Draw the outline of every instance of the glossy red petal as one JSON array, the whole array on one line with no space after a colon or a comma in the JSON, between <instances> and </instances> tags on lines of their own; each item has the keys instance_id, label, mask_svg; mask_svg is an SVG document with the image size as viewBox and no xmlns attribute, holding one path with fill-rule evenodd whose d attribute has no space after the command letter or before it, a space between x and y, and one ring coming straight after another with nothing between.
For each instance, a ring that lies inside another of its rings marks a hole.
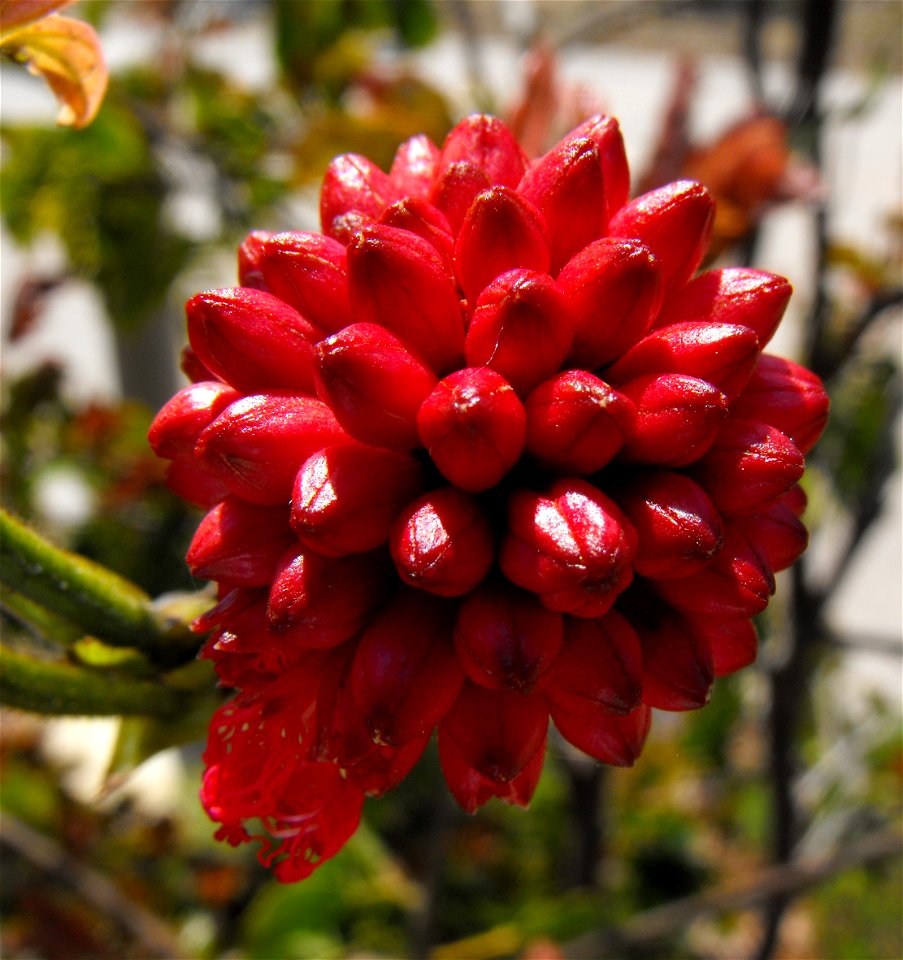
<instances>
[{"instance_id":1,"label":"glossy red petal","mask_svg":"<svg viewBox=\"0 0 903 960\"><path fill-rule=\"evenodd\" d=\"M409 454L357 444L323 448L307 459L297 474L292 494L291 525L300 541L323 555L337 556L368 551L386 542L390 528L399 510L423 489L424 475L421 464Z\"/></svg>"},{"instance_id":2,"label":"glossy red petal","mask_svg":"<svg viewBox=\"0 0 903 960\"><path fill-rule=\"evenodd\" d=\"M792 361L772 355L763 355L743 392L731 406L731 413L735 418L763 422L776 428L789 437L804 455L815 446L828 420L829 398L819 377Z\"/></svg>"},{"instance_id":3,"label":"glossy red petal","mask_svg":"<svg viewBox=\"0 0 903 960\"><path fill-rule=\"evenodd\" d=\"M515 268L525 268L542 273L548 271L550 263L548 232L544 221L535 207L509 187L495 186L476 196L469 209L457 239L455 250L455 264L457 277L465 295L470 301L475 301L483 289L497 277Z\"/></svg>"},{"instance_id":4,"label":"glossy red petal","mask_svg":"<svg viewBox=\"0 0 903 960\"><path fill-rule=\"evenodd\" d=\"M692 621L664 608L656 610L653 606L635 624L642 648L643 670L643 700L646 705L664 710L679 711L698 709L707 703L715 676L711 650L706 634L694 628ZM668 581L675 584L682 581Z\"/></svg>"},{"instance_id":5,"label":"glossy red petal","mask_svg":"<svg viewBox=\"0 0 903 960\"><path fill-rule=\"evenodd\" d=\"M474 768L444 727L440 725L438 739L441 768L449 789L461 807L471 814L491 799L496 797L506 803L528 807L540 779L545 755L545 744L540 747L518 775L509 781L498 781L487 778Z\"/></svg>"},{"instance_id":6,"label":"glossy red petal","mask_svg":"<svg viewBox=\"0 0 903 960\"><path fill-rule=\"evenodd\" d=\"M398 746L428 734L449 710L459 694L464 678L450 641L451 610L446 606L446 602L416 591L401 591L366 629L355 653L351 674L352 691L372 736L377 743Z\"/></svg>"},{"instance_id":7,"label":"glossy red petal","mask_svg":"<svg viewBox=\"0 0 903 960\"><path fill-rule=\"evenodd\" d=\"M474 498L453 487L440 487L413 500L399 513L391 531L390 550L399 577L409 585L440 596L455 597L466 594L478 586L488 573L494 558L494 538L487 516Z\"/></svg>"},{"instance_id":8,"label":"glossy red petal","mask_svg":"<svg viewBox=\"0 0 903 960\"><path fill-rule=\"evenodd\" d=\"M211 471L223 481L235 495L254 503L271 504L285 503L290 498L295 476L300 466L314 451L327 445L347 442L348 438L329 408L313 397L287 395L278 393L263 393L245 397L232 403L200 434L196 450Z\"/></svg>"},{"instance_id":9,"label":"glossy red petal","mask_svg":"<svg viewBox=\"0 0 903 960\"><path fill-rule=\"evenodd\" d=\"M634 473L618 487L616 495L618 504L637 531L638 547L633 561L637 574L654 579L673 579L696 573L703 569L721 548L723 541L723 528L720 516L703 488L681 473L659 470Z\"/></svg>"},{"instance_id":10,"label":"glossy red petal","mask_svg":"<svg viewBox=\"0 0 903 960\"><path fill-rule=\"evenodd\" d=\"M313 342L321 336L320 332L294 309L272 294L250 288L232 288L202 292L190 299L186 305L189 339L193 350L202 363L220 379L245 393L268 389L290 389L313 394Z\"/></svg>"},{"instance_id":11,"label":"glossy red petal","mask_svg":"<svg viewBox=\"0 0 903 960\"><path fill-rule=\"evenodd\" d=\"M551 264L553 272L557 272L576 252L605 233L609 215L606 205L605 187L599 149L591 138L577 137L563 141L526 171L517 191L538 209L547 224L551 242Z\"/></svg>"},{"instance_id":12,"label":"glossy red petal","mask_svg":"<svg viewBox=\"0 0 903 960\"><path fill-rule=\"evenodd\" d=\"M710 617L728 619L748 618L764 610L775 589L773 573L760 553L752 547L740 533L726 526L724 532L724 543L713 559L698 573L676 579L654 581L656 592L674 607L687 613Z\"/></svg>"},{"instance_id":13,"label":"glossy red petal","mask_svg":"<svg viewBox=\"0 0 903 960\"><path fill-rule=\"evenodd\" d=\"M754 331L762 348L766 345L773 335L783 315L792 292L791 284L783 277L748 268L732 267L708 271L696 277L670 297L657 321L658 326L687 322L725 323L748 327Z\"/></svg>"},{"instance_id":14,"label":"glossy red petal","mask_svg":"<svg viewBox=\"0 0 903 960\"><path fill-rule=\"evenodd\" d=\"M633 575L632 560L636 545L636 537L630 524L615 503L586 481L575 479L556 480L545 496L529 491L516 491L509 499L509 533L503 543L499 559L502 571L514 583L539 595L544 605L550 609L585 617L598 617L608 612L618 596L629 584Z\"/></svg>"},{"instance_id":15,"label":"glossy red petal","mask_svg":"<svg viewBox=\"0 0 903 960\"><path fill-rule=\"evenodd\" d=\"M620 450L635 414L631 401L600 379L582 370L567 370L539 385L530 393L525 402L527 420L526 449L545 468L579 476L590 475L605 466Z\"/></svg>"},{"instance_id":16,"label":"glossy red petal","mask_svg":"<svg viewBox=\"0 0 903 960\"><path fill-rule=\"evenodd\" d=\"M362 443L408 450L420 444L415 419L421 405L436 383L436 376L427 365L408 350L394 334L376 324L358 322L317 344L315 377L318 390L344 428Z\"/></svg>"},{"instance_id":17,"label":"glossy red petal","mask_svg":"<svg viewBox=\"0 0 903 960\"><path fill-rule=\"evenodd\" d=\"M525 269L516 269L505 273L487 286L477 300L465 340L465 358L470 367L488 366L503 376L520 396L525 396L533 387L553 374L560 366L571 343L573 320L569 306L557 284L547 274Z\"/></svg>"},{"instance_id":18,"label":"glossy red petal","mask_svg":"<svg viewBox=\"0 0 903 960\"><path fill-rule=\"evenodd\" d=\"M259 268L268 290L293 307L312 324L325 333L335 332L353 321L348 290L346 248L333 238L307 232L283 232L272 235L264 242L259 261Z\"/></svg>"},{"instance_id":19,"label":"glossy red petal","mask_svg":"<svg viewBox=\"0 0 903 960\"><path fill-rule=\"evenodd\" d=\"M616 386L642 376L666 373L680 373L707 381L720 390L731 400L739 396L751 377L759 356L757 339L753 331L748 328L731 324L689 322L656 329L608 368L604 375L606 380Z\"/></svg>"},{"instance_id":20,"label":"glossy red petal","mask_svg":"<svg viewBox=\"0 0 903 960\"><path fill-rule=\"evenodd\" d=\"M155 417L148 431L148 440L156 455L167 459L191 458L200 433L230 404L241 397L240 393L221 381L202 381L193 383L179 391L168 401Z\"/></svg>"},{"instance_id":21,"label":"glossy red petal","mask_svg":"<svg viewBox=\"0 0 903 960\"><path fill-rule=\"evenodd\" d=\"M284 507L267 507L254 505L234 497L228 497L208 512L196 531L186 556L186 561L193 576L200 579L216 580L223 584L246 587L256 587L268 585L275 571L278 561L293 539L286 523L287 512Z\"/></svg>"},{"instance_id":22,"label":"glossy red petal","mask_svg":"<svg viewBox=\"0 0 903 960\"><path fill-rule=\"evenodd\" d=\"M646 245L655 257L661 271L662 284L666 295L676 290L690 278L699 266L708 247L714 218L714 200L704 186L694 181L683 180L660 187L633 200L613 215L608 231L611 236L635 239Z\"/></svg>"},{"instance_id":23,"label":"glossy red petal","mask_svg":"<svg viewBox=\"0 0 903 960\"><path fill-rule=\"evenodd\" d=\"M639 639L629 621L615 611L610 611L606 616L594 619L565 618L564 644L555 662L546 691L554 715L556 709L576 714L595 714L600 708L615 714L627 714L640 705L642 691L642 661Z\"/></svg>"},{"instance_id":24,"label":"glossy red petal","mask_svg":"<svg viewBox=\"0 0 903 960\"><path fill-rule=\"evenodd\" d=\"M399 190L388 176L367 158L356 154L346 154L335 158L329 165L322 183L320 199L320 215L323 231L326 235L343 243L347 242L353 232L363 226L376 220L387 206L399 198Z\"/></svg>"},{"instance_id":25,"label":"glossy red petal","mask_svg":"<svg viewBox=\"0 0 903 960\"><path fill-rule=\"evenodd\" d=\"M593 758L604 764L625 767L631 767L640 755L651 725L651 711L647 705L641 705L627 715L613 714L601 708L595 709L591 714L570 712L553 703L551 712L553 721L564 739Z\"/></svg>"},{"instance_id":26,"label":"glossy red petal","mask_svg":"<svg viewBox=\"0 0 903 960\"><path fill-rule=\"evenodd\" d=\"M424 401L417 416L417 427L420 438L440 472L454 485L468 492L478 492L494 486L516 463L523 449L525 430L525 415L522 403L505 379L488 367L461 369L443 379Z\"/></svg>"},{"instance_id":27,"label":"glossy red petal","mask_svg":"<svg viewBox=\"0 0 903 960\"><path fill-rule=\"evenodd\" d=\"M561 615L543 608L533 595L504 583L490 583L465 598L459 607L454 632L455 647L459 659L470 678L478 684L494 689L508 689L529 693L543 688L555 663L563 638L563 625Z\"/></svg>"},{"instance_id":28,"label":"glossy red petal","mask_svg":"<svg viewBox=\"0 0 903 960\"><path fill-rule=\"evenodd\" d=\"M740 515L756 512L770 505L789 490L802 476L804 468L803 457L791 440L778 430L765 424L750 421L729 419L714 444L705 456L693 466L692 473L696 480L704 486L718 509L728 515Z\"/></svg>"},{"instance_id":29,"label":"glossy red petal","mask_svg":"<svg viewBox=\"0 0 903 960\"><path fill-rule=\"evenodd\" d=\"M620 385L618 390L633 403L633 414L628 425L621 458L630 462L674 467L685 466L699 459L715 442L728 414L727 399L718 388L704 380L682 374L662 374L638 378Z\"/></svg>"},{"instance_id":30,"label":"glossy red petal","mask_svg":"<svg viewBox=\"0 0 903 960\"><path fill-rule=\"evenodd\" d=\"M425 198L428 194L437 171L440 153L439 148L425 135L421 134L410 138L401 144L397 149L389 175L390 180L400 196Z\"/></svg>"},{"instance_id":31,"label":"glossy red petal","mask_svg":"<svg viewBox=\"0 0 903 960\"><path fill-rule=\"evenodd\" d=\"M379 324L392 332L427 361L436 372L447 372L457 366L463 354L464 330L462 312L455 284L439 254L430 242L409 231L378 224L355 233L348 244L348 264L351 301L356 321Z\"/></svg>"},{"instance_id":32,"label":"glossy red petal","mask_svg":"<svg viewBox=\"0 0 903 960\"><path fill-rule=\"evenodd\" d=\"M440 725L440 745L444 735L453 742L466 762L484 777L495 782L505 783L514 780L544 746L548 724L548 709L544 697L539 694L526 695L508 690L491 690L466 680L459 697Z\"/></svg>"},{"instance_id":33,"label":"glossy red petal","mask_svg":"<svg viewBox=\"0 0 903 960\"><path fill-rule=\"evenodd\" d=\"M574 312L575 333L568 357L569 364L594 369L614 360L646 335L661 305L662 291L659 266L647 247L636 240L608 237L593 242L577 252L562 269L557 279Z\"/></svg>"}]
</instances>

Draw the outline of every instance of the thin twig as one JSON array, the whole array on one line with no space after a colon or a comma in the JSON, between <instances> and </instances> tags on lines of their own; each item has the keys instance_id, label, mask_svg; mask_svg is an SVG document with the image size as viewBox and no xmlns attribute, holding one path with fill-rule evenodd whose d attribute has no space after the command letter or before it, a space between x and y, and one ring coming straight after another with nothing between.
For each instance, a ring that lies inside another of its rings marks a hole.
<instances>
[{"instance_id":1,"label":"thin twig","mask_svg":"<svg viewBox=\"0 0 903 960\"><path fill-rule=\"evenodd\" d=\"M616 929L597 931L574 940L565 945L564 955L568 958L579 958L621 955L625 948L648 946L682 932L694 921L703 917L750 909L774 898L788 899L845 870L898 856L903 852L903 836L894 829L874 833L850 844L827 856L802 860L765 869L749 883L733 888L712 890L679 899L636 915L623 926Z\"/></svg>"},{"instance_id":2,"label":"thin twig","mask_svg":"<svg viewBox=\"0 0 903 960\"><path fill-rule=\"evenodd\" d=\"M18 855L37 867L54 880L70 888L83 899L112 919L144 949L148 956L168 960L183 956L176 934L156 916L127 898L105 877L64 850L44 835L7 813L0 813L0 842Z\"/></svg>"}]
</instances>

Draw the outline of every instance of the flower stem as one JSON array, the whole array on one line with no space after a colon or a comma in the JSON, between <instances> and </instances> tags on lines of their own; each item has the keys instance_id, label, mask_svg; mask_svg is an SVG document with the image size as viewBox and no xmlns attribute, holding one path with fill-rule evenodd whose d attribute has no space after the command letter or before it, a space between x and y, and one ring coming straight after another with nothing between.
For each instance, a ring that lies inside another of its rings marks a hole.
<instances>
[{"instance_id":1,"label":"flower stem","mask_svg":"<svg viewBox=\"0 0 903 960\"><path fill-rule=\"evenodd\" d=\"M0 644L0 697L5 705L43 714L68 715L138 715L175 716L181 708L182 699L177 693L158 682L101 672L66 662L39 659Z\"/></svg>"},{"instance_id":2,"label":"flower stem","mask_svg":"<svg viewBox=\"0 0 903 960\"><path fill-rule=\"evenodd\" d=\"M136 647L160 665L173 665L191 658L198 644L183 623L175 623L156 612L149 597L135 585L106 568L78 555L55 546L7 512L0 510L0 583L110 645Z\"/></svg>"}]
</instances>

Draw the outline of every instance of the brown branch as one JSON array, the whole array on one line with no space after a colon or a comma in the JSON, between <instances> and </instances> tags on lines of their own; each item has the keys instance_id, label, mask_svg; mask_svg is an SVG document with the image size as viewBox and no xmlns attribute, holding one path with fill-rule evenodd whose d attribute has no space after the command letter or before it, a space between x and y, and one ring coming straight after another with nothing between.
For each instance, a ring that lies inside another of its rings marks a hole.
<instances>
[{"instance_id":1,"label":"brown branch","mask_svg":"<svg viewBox=\"0 0 903 960\"><path fill-rule=\"evenodd\" d=\"M71 889L79 896L113 920L143 948L149 956L163 960L173 960L183 955L175 933L156 916L127 898L104 876L64 850L52 841L17 818L3 812L0 816L0 843L41 870L50 877Z\"/></svg>"},{"instance_id":2,"label":"brown branch","mask_svg":"<svg viewBox=\"0 0 903 960\"><path fill-rule=\"evenodd\" d=\"M903 836L896 829L877 832L851 843L830 855L818 858L809 858L765 869L752 882L732 888L712 890L680 899L638 914L620 928L595 931L565 944L564 955L568 958L602 957L622 954L625 948L647 946L684 931L691 922L703 917L754 908L776 897L787 899L845 870L903 854Z\"/></svg>"}]
</instances>

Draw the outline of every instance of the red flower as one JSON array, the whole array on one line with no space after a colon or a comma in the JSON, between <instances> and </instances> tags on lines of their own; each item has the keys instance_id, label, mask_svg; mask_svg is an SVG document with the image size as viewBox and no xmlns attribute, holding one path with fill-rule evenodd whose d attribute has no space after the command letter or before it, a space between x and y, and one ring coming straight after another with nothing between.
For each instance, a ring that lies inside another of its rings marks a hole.
<instances>
[{"instance_id":1,"label":"red flower","mask_svg":"<svg viewBox=\"0 0 903 960\"><path fill-rule=\"evenodd\" d=\"M196 623L223 683L238 692L212 723L202 801L228 842L262 841L261 859L284 880L298 880L336 852L356 828L363 796L383 794L408 773L436 728L442 768L454 797L470 812L492 797L526 806L540 777L550 716L564 738L602 763L629 765L637 759L650 725L650 707L681 711L705 705L713 679L754 660L757 640L750 618L767 606L775 576L806 548L799 477L828 412L819 379L789 361L762 355L791 294L788 281L755 270L726 268L693 277L707 249L714 202L697 182L678 182L629 201L627 165L616 121L594 117L531 165L502 122L474 116L455 127L440 150L422 136L402 146L388 175L360 156L340 157L326 171L321 206L324 235L252 233L239 250L240 288L201 293L187 304L191 348L183 365L193 381L159 413L149 436L158 454L171 460L170 482L181 495L208 508L187 556L193 573L219 582L221 602Z\"/></svg>"}]
</instances>

